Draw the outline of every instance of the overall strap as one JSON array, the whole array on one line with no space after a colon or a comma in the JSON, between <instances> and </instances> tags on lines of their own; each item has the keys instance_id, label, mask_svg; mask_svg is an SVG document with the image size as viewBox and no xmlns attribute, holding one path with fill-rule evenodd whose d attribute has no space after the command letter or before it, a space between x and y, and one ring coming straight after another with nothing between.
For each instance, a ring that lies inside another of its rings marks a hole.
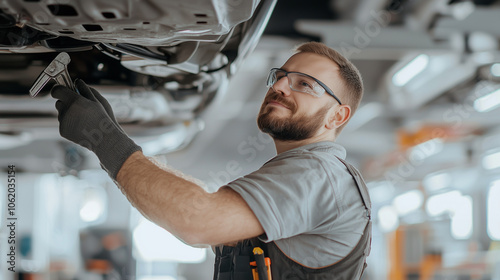
<instances>
[{"instance_id":1,"label":"overall strap","mask_svg":"<svg viewBox=\"0 0 500 280\"><path fill-rule=\"evenodd\" d=\"M371 201L368 193L368 189L365 182L360 173L355 167L348 163L344 160L338 157L337 157L346 167L355 180L358 190L360 194L365 207L367 211L367 215L371 220Z\"/></svg>"},{"instance_id":2,"label":"overall strap","mask_svg":"<svg viewBox=\"0 0 500 280\"><path fill-rule=\"evenodd\" d=\"M368 219L369 219L367 227L369 227L369 243L367 247L366 245L365 252L366 257L370 254L371 248L371 201L368 193L368 189L365 182L360 173L355 167L348 163L344 160L338 157L337 157L346 167L349 172L353 177L356 183L359 192L365 207ZM363 269L366 268L366 261Z\"/></svg>"}]
</instances>

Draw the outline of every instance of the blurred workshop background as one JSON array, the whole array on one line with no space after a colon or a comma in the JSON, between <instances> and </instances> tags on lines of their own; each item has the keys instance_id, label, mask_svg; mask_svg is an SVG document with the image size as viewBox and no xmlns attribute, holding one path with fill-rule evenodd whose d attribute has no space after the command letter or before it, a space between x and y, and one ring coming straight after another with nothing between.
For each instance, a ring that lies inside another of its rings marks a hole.
<instances>
[{"instance_id":1,"label":"blurred workshop background","mask_svg":"<svg viewBox=\"0 0 500 280\"><path fill-rule=\"evenodd\" d=\"M181 82L162 81L171 97L164 107L150 90L133 96L124 86L117 90L101 76L83 76L111 100L124 129L140 144L148 155L202 181L213 191L224 184L257 169L276 153L270 137L259 132L255 119L266 90L265 79L270 68L281 66L298 43L313 40L320 41L348 56L360 70L364 79L365 95L358 111L337 141L347 149L347 159L360 169L368 184L373 204L374 229L371 253L364 279L461 279L500 280L500 0L398 0L262 1L259 11L261 25L247 31L259 33L265 27L262 36L245 45L245 37L228 37L227 46L233 45L233 51L222 52L232 64L219 76L220 72L207 70L217 82L202 88L213 95L198 95L200 87L181 92ZM0 279L86 279L193 280L212 279L214 255L211 250L188 247L141 216L100 168L94 156L59 137L54 101L46 94L31 100L27 91L48 60L35 64L34 56L48 56L41 48L64 51L54 43L37 46L35 54L22 51L34 41L8 46L3 38L0 50L0 166L4 171L0 183ZM58 6L66 15L54 10L56 1L0 1L2 24L8 24L15 7L44 7L55 18L88 11L68 0ZM109 57L118 52L133 54L133 50L107 42L97 46L107 55L94 65L102 73L111 63ZM15 273L10 270L9 218L17 216L15 232ZM9 215L8 171L15 170L16 186L15 215ZM102 9L93 6L105 20L120 16L120 8ZM16 67L13 53L30 57L30 66ZM149 69L141 72L145 76L164 70L164 65L148 65ZM106 22L99 25L83 25L88 33L106 29ZM147 122L156 117L166 119L163 125L150 126ZM70 28L61 30L60 35L81 36ZM136 71L136 66L122 58L121 65ZM206 24L206 14L197 13L198 24ZM26 85L20 90L11 83L17 79ZM210 103L196 103L199 96L210 98ZM77 65L79 57L67 50L72 56L72 64ZM58 45L74 45L73 41L59 41ZM70 69L70 74L76 78L80 69ZM240 5L243 1L224 1ZM22 74L31 66L30 74Z\"/></svg>"}]
</instances>

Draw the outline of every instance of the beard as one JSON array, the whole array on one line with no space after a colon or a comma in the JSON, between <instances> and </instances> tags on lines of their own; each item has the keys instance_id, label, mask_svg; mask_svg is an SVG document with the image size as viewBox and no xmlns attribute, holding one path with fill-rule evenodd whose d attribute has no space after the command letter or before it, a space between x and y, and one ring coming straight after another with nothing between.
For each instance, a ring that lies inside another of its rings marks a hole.
<instances>
[{"instance_id":1,"label":"beard","mask_svg":"<svg viewBox=\"0 0 500 280\"><path fill-rule=\"evenodd\" d=\"M269 95L263 103L258 116L257 121L258 126L261 131L270 135L273 139L283 141L299 141L311 138L323 125L324 118L331 106L331 104L327 104L321 108L318 112L311 116L309 116L304 114L296 115L297 107L295 104L276 93ZM273 111L277 108L266 108L267 104L270 100L279 102L289 108L292 113L291 117L280 118L272 115Z\"/></svg>"}]
</instances>

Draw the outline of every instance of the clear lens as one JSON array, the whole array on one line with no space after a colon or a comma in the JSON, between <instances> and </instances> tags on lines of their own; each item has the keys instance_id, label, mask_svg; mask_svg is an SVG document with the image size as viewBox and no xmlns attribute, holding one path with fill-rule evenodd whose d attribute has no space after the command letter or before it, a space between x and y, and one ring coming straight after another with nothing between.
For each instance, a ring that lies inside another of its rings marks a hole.
<instances>
[{"instance_id":1,"label":"clear lens","mask_svg":"<svg viewBox=\"0 0 500 280\"><path fill-rule=\"evenodd\" d=\"M289 73L288 76L290 82L290 86L293 90L301 92L306 93L319 97L324 94L325 91L322 86L319 85L315 80L308 76L297 73Z\"/></svg>"},{"instance_id":2,"label":"clear lens","mask_svg":"<svg viewBox=\"0 0 500 280\"><path fill-rule=\"evenodd\" d=\"M276 81L276 71L273 70L275 69L271 70L267 79L267 87L272 87Z\"/></svg>"},{"instance_id":3,"label":"clear lens","mask_svg":"<svg viewBox=\"0 0 500 280\"><path fill-rule=\"evenodd\" d=\"M269 74L267 81L267 86L272 88L277 81L286 76L287 76L289 81L289 85L292 90L310 94L314 96L320 97L325 93L325 89L312 78L306 75L298 73L288 73L282 70L278 69L272 69Z\"/></svg>"}]
</instances>

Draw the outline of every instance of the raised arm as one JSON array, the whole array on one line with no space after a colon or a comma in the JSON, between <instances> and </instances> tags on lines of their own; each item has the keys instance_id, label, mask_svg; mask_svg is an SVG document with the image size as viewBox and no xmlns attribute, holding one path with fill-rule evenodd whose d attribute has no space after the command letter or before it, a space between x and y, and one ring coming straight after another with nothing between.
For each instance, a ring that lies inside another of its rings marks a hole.
<instances>
[{"instance_id":1,"label":"raised arm","mask_svg":"<svg viewBox=\"0 0 500 280\"><path fill-rule=\"evenodd\" d=\"M67 139L85 147L95 153L99 159L102 166L119 185L122 191L133 205L146 217L188 244L195 245L207 244L212 245L225 244L239 240L257 236L263 233L263 229L255 215L240 195L227 187L223 187L215 193L208 193L199 186L172 173L158 167L142 154L141 148L134 143L125 133L116 121L109 103L96 91L79 80L75 84L80 94L61 86L54 87L51 93L53 97L57 99L56 108L59 112L60 134Z\"/></svg>"},{"instance_id":2,"label":"raised arm","mask_svg":"<svg viewBox=\"0 0 500 280\"><path fill-rule=\"evenodd\" d=\"M253 212L239 194L227 187L223 187L214 193L208 193L198 185L159 168L140 152L136 152L127 159L118 173L117 181L122 191L131 203L135 207L147 218L187 243L193 245L207 244L211 245L224 244L243 239L254 237L264 233L262 227Z\"/></svg>"}]
</instances>

